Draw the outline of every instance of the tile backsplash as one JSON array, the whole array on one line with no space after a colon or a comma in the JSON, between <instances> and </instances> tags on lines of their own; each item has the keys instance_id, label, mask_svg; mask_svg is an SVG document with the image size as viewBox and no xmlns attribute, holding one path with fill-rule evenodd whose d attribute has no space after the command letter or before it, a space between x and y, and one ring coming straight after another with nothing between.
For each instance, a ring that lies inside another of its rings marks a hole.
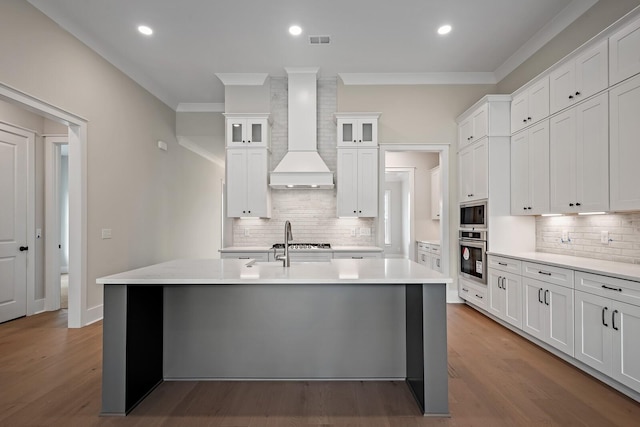
<instances>
[{"instance_id":1,"label":"tile backsplash","mask_svg":"<svg viewBox=\"0 0 640 427\"><path fill-rule=\"evenodd\" d=\"M233 227L233 246L262 246L283 242L284 232L284 222L288 220L292 223L293 242L302 243L330 243L334 246L359 246L376 245L375 218L336 218L336 197L335 190L302 190L272 190L272 217L268 219L252 218L234 220ZM360 235L366 234L368 229L371 235Z\"/></svg>"},{"instance_id":2,"label":"tile backsplash","mask_svg":"<svg viewBox=\"0 0 640 427\"><path fill-rule=\"evenodd\" d=\"M636 264L640 264L640 212L614 214L579 216L575 215L552 217L536 217L536 251L546 252ZM609 242L605 244L601 242L602 232L608 233ZM567 240L563 242L562 235L563 231L567 232Z\"/></svg>"},{"instance_id":3,"label":"tile backsplash","mask_svg":"<svg viewBox=\"0 0 640 427\"><path fill-rule=\"evenodd\" d=\"M283 227L286 220L292 221L293 242L304 243L330 243L335 246L359 246L376 245L376 220L371 218L336 218L336 190L297 190L272 190L272 217L268 219L234 219L232 225L233 246L263 246L283 242ZM335 172L337 164L336 137L336 124L333 119L333 114L336 110L337 79L318 79L317 93L318 113L317 121L318 131L318 152L331 171ZM287 148L288 113L287 108L287 86L285 78L272 77L270 107L273 124L271 130L271 171L275 168L285 155Z\"/></svg>"}]
</instances>

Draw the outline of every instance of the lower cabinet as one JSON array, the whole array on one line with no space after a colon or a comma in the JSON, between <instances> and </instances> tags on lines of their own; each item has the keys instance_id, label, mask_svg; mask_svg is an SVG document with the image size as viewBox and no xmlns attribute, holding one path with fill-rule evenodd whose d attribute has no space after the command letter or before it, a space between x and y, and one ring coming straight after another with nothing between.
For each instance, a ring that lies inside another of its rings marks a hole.
<instances>
[{"instance_id":1,"label":"lower cabinet","mask_svg":"<svg viewBox=\"0 0 640 427\"><path fill-rule=\"evenodd\" d=\"M266 262L270 261L269 256L269 252L265 251L259 252L222 252L220 256L223 259L244 259L248 260L250 259L254 259L259 262Z\"/></svg>"},{"instance_id":2,"label":"lower cabinet","mask_svg":"<svg viewBox=\"0 0 640 427\"><path fill-rule=\"evenodd\" d=\"M576 307L575 316L576 332L575 357L582 362L635 390L640 390L640 307L634 305L612 300L608 298L576 290Z\"/></svg>"},{"instance_id":3,"label":"lower cabinet","mask_svg":"<svg viewBox=\"0 0 640 427\"><path fill-rule=\"evenodd\" d=\"M377 259L382 258L382 252L337 252L337 251L333 253L333 259Z\"/></svg>"},{"instance_id":4,"label":"lower cabinet","mask_svg":"<svg viewBox=\"0 0 640 427\"><path fill-rule=\"evenodd\" d=\"M458 277L458 291L459 297L483 309L487 309L487 303L488 299L487 294L487 287L482 285L471 282L461 277Z\"/></svg>"},{"instance_id":5,"label":"lower cabinet","mask_svg":"<svg viewBox=\"0 0 640 427\"><path fill-rule=\"evenodd\" d=\"M574 318L573 311L574 293L573 289L542 281L525 277L523 281L524 296L523 307L523 319L522 330L569 355L574 356Z\"/></svg>"},{"instance_id":6,"label":"lower cabinet","mask_svg":"<svg viewBox=\"0 0 640 427\"><path fill-rule=\"evenodd\" d=\"M497 317L519 328L522 328L522 277L515 274L494 269L488 269L488 292L489 294L488 311Z\"/></svg>"}]
</instances>

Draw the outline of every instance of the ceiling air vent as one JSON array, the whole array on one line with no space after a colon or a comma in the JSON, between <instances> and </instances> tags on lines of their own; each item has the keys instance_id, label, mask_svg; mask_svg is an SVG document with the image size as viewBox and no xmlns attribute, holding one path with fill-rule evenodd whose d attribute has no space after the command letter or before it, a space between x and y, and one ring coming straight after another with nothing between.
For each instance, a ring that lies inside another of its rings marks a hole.
<instances>
[{"instance_id":1,"label":"ceiling air vent","mask_svg":"<svg viewBox=\"0 0 640 427\"><path fill-rule=\"evenodd\" d=\"M311 35L313 36L309 36L309 44L314 45L326 45L330 44L330 36L326 35Z\"/></svg>"}]
</instances>

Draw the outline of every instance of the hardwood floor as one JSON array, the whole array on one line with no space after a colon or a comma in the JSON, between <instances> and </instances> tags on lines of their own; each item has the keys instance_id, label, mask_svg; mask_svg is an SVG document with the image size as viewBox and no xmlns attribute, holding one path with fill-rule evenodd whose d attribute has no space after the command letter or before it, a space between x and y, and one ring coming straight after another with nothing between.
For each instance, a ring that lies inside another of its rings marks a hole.
<instances>
[{"instance_id":1,"label":"hardwood floor","mask_svg":"<svg viewBox=\"0 0 640 427\"><path fill-rule=\"evenodd\" d=\"M66 314L64 310L20 319L0 325L0 426L302 426L539 426L640 426L640 404L622 395L464 305L448 305L449 395L451 418L426 418L421 416L406 386L399 382L165 382L127 417L99 417L101 393L101 322L82 329L66 329Z\"/></svg>"}]
</instances>

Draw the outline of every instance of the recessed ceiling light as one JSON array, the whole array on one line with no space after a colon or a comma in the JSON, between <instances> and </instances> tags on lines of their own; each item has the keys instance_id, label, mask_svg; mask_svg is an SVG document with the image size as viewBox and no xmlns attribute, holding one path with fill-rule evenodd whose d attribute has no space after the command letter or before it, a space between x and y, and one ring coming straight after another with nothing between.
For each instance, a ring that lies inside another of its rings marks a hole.
<instances>
[{"instance_id":1,"label":"recessed ceiling light","mask_svg":"<svg viewBox=\"0 0 640 427\"><path fill-rule=\"evenodd\" d=\"M299 35L302 33L302 29L301 27L297 25L294 25L289 28L290 35L291 34L295 36Z\"/></svg>"},{"instance_id":2,"label":"recessed ceiling light","mask_svg":"<svg viewBox=\"0 0 640 427\"><path fill-rule=\"evenodd\" d=\"M151 35L153 34L153 30L149 27L144 25L140 25L139 27L138 25L138 31L143 34L146 35Z\"/></svg>"},{"instance_id":3,"label":"recessed ceiling light","mask_svg":"<svg viewBox=\"0 0 640 427\"><path fill-rule=\"evenodd\" d=\"M440 27L439 27L437 31L439 35L445 35L449 33L452 29L451 25L444 25Z\"/></svg>"}]
</instances>

